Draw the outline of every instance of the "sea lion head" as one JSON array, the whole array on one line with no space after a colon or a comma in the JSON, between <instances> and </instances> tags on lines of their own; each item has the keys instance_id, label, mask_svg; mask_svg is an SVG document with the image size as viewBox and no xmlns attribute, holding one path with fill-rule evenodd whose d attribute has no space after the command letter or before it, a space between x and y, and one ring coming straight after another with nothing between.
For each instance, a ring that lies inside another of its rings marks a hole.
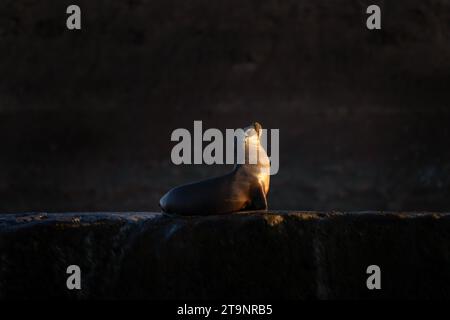
<instances>
[{"instance_id":1,"label":"sea lion head","mask_svg":"<svg viewBox=\"0 0 450 320\"><path fill-rule=\"evenodd\" d=\"M244 128L244 137L245 159L245 164L256 164L260 166L266 166L264 167L270 166L270 162L268 158L267 154L264 148L261 144L261 138L263 131L261 124L256 122ZM257 162L253 162L249 159L252 157L248 156L253 152L253 159Z\"/></svg>"},{"instance_id":2,"label":"sea lion head","mask_svg":"<svg viewBox=\"0 0 450 320\"><path fill-rule=\"evenodd\" d=\"M246 141L251 142L259 143L262 133L262 127L260 123L256 122L253 123L253 124L244 128L245 138Z\"/></svg>"}]
</instances>

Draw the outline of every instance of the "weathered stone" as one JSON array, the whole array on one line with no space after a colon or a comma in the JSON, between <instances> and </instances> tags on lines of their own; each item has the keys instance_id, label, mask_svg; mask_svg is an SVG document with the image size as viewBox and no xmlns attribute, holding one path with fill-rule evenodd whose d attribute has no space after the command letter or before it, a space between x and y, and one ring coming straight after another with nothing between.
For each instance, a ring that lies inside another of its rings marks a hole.
<instances>
[{"instance_id":1,"label":"weathered stone","mask_svg":"<svg viewBox=\"0 0 450 320\"><path fill-rule=\"evenodd\" d=\"M15 214L0 215L0 298L149 298L153 299L276 298L308 299L321 298L389 298L450 297L450 214L414 213L340 213L279 212L252 212L221 216L199 217L182 217L151 213ZM82 272L82 289L69 291L66 287L66 268L73 264L79 265ZM366 286L366 268L373 263L381 267L381 290L368 290Z\"/></svg>"}]
</instances>

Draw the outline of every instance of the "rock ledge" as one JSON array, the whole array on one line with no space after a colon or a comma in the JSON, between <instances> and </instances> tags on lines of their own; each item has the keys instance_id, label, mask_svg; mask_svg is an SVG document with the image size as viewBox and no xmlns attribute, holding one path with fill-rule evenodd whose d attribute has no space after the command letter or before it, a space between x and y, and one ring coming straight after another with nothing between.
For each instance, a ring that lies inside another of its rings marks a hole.
<instances>
[{"instance_id":1,"label":"rock ledge","mask_svg":"<svg viewBox=\"0 0 450 320\"><path fill-rule=\"evenodd\" d=\"M202 217L187 217L171 216L158 213L58 213L8 214L0 215L0 298L122 298L177 299L258 299L266 298L295 299L378 298L450 298L450 213L392 213L374 212L340 213L270 211L266 212L248 212L230 215ZM74 263L82 269L82 290L68 290L66 286L66 268ZM382 290L368 290L366 286L366 268L373 264L381 267Z\"/></svg>"}]
</instances>

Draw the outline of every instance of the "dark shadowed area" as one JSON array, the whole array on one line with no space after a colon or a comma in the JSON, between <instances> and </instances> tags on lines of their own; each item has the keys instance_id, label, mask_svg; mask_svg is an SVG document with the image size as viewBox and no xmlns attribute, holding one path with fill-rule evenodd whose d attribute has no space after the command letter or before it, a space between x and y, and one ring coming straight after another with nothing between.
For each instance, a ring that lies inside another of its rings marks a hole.
<instances>
[{"instance_id":1,"label":"dark shadowed area","mask_svg":"<svg viewBox=\"0 0 450 320\"><path fill-rule=\"evenodd\" d=\"M265 128L280 128L280 172L271 179L269 207L273 209L320 210L450 210L450 0L379 1L325 0L249 0L210 1L206 0L77 0L82 10L82 31L66 30L66 8L73 1L29 0L5 0L0 2L0 212L43 211L158 211L158 200L170 187L221 173L229 169L221 166L176 166L171 163L170 152L174 144L169 137L175 128L193 129L193 120L202 120L205 128L238 128L258 120ZM370 31L365 28L366 9L369 4L379 4L382 9L382 30Z\"/></svg>"},{"instance_id":2,"label":"dark shadowed area","mask_svg":"<svg viewBox=\"0 0 450 320\"><path fill-rule=\"evenodd\" d=\"M0 216L0 248L2 263L0 270L0 298L19 299L97 299L208 300L305 299L444 299L450 296L450 213L401 213L369 212L343 213L280 211L269 210L228 215L185 217L154 213L118 213L10 214ZM365 270L374 260L384 267L382 290L367 290ZM70 261L77 261L84 274L82 290L66 290L66 269Z\"/></svg>"}]
</instances>

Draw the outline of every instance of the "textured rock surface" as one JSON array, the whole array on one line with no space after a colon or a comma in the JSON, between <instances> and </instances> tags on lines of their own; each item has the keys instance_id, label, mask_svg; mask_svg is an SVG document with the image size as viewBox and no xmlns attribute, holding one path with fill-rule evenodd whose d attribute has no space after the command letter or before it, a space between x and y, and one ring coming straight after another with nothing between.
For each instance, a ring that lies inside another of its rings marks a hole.
<instances>
[{"instance_id":1,"label":"textured rock surface","mask_svg":"<svg viewBox=\"0 0 450 320\"><path fill-rule=\"evenodd\" d=\"M0 298L39 298L52 297L75 298L149 298L156 299L179 298L331 298L450 297L450 214L374 213L251 212L224 216L198 217L178 217L153 213L9 214L0 216ZM380 265L382 273L382 291L370 291L366 289L366 267L372 264ZM66 267L72 264L80 265L82 272L82 290L70 291L66 289Z\"/></svg>"}]
</instances>

